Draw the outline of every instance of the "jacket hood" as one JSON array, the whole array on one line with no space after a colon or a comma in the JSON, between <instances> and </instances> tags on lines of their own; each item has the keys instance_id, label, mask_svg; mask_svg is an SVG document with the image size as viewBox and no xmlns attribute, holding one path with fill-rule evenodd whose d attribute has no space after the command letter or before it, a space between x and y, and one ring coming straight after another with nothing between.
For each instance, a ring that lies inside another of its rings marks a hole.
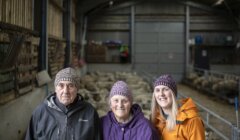
<instances>
[{"instance_id":1,"label":"jacket hood","mask_svg":"<svg viewBox=\"0 0 240 140\"><path fill-rule=\"evenodd\" d=\"M166 121L164 117L158 112L157 111L156 123L155 125L160 133L162 134L162 139L167 139L171 140L175 139L182 140L189 139L200 140L204 140L205 138L204 129L204 125L201 119L198 114L198 111L196 106L191 98L187 98L186 99L182 99L179 103L180 107L178 108L178 112L176 120L176 126L173 131L168 131L166 128Z\"/></svg>"},{"instance_id":2,"label":"jacket hood","mask_svg":"<svg viewBox=\"0 0 240 140\"><path fill-rule=\"evenodd\" d=\"M51 93L53 94L48 95L45 100L44 103L49 107L57 110L61 112L63 112L60 108L56 103L55 100L57 97L56 98L56 93ZM71 114L76 111L85 107L86 103L87 102L84 102L83 98L80 94L76 95L78 96L78 101L73 105L76 106L72 109L68 111L71 112L73 112L69 114Z\"/></svg>"},{"instance_id":3,"label":"jacket hood","mask_svg":"<svg viewBox=\"0 0 240 140\"><path fill-rule=\"evenodd\" d=\"M113 112L111 111L108 112L109 115L108 115L113 122L118 125L121 125L123 127L129 127L131 128L137 124L137 122L139 119L140 118L144 117L144 113L143 115L141 107L137 104L133 104L131 108L131 112L133 116L132 118L128 123L124 124L119 124L116 119Z\"/></svg>"},{"instance_id":4,"label":"jacket hood","mask_svg":"<svg viewBox=\"0 0 240 140\"><path fill-rule=\"evenodd\" d=\"M180 106L177 117L177 121L180 121L181 122L187 119L193 118L198 116L198 110L196 106L191 98L188 98L180 100Z\"/></svg>"},{"instance_id":5,"label":"jacket hood","mask_svg":"<svg viewBox=\"0 0 240 140\"><path fill-rule=\"evenodd\" d=\"M101 118L102 122L103 136L104 138L102 139L111 140L151 140L159 140L158 132L153 127L149 120L146 119L143 114L140 106L136 104L133 104L131 108L132 119L129 122L125 124L118 123L112 111L109 111L108 114L107 114Z\"/></svg>"},{"instance_id":6,"label":"jacket hood","mask_svg":"<svg viewBox=\"0 0 240 140\"><path fill-rule=\"evenodd\" d=\"M191 98L186 98L179 101L180 108L179 106L177 117L176 119L177 123L181 123L187 119L193 118L198 116L198 111L196 106ZM161 113L157 112L157 120L155 121L164 123L165 121L164 117L159 114Z\"/></svg>"}]
</instances>

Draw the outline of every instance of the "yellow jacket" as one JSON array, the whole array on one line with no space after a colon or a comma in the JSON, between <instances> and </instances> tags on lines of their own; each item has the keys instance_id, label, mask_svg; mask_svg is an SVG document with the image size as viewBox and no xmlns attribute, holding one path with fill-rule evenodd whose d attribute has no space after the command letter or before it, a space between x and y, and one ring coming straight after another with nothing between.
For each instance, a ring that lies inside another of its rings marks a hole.
<instances>
[{"instance_id":1,"label":"yellow jacket","mask_svg":"<svg viewBox=\"0 0 240 140\"><path fill-rule=\"evenodd\" d=\"M168 131L166 128L166 122L164 118L158 113L158 115L156 119L156 126L158 130L162 136L162 140L205 140L205 130L204 125L201 119L198 114L198 112L196 106L190 97L185 99L181 100L182 106L179 108L177 118L177 124L174 130L172 131Z\"/></svg>"}]
</instances>

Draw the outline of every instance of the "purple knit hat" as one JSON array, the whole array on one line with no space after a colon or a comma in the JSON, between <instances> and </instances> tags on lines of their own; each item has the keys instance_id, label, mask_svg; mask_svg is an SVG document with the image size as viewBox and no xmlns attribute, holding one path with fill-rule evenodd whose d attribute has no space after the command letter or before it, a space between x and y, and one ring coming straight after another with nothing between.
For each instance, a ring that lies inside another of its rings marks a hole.
<instances>
[{"instance_id":1,"label":"purple knit hat","mask_svg":"<svg viewBox=\"0 0 240 140\"><path fill-rule=\"evenodd\" d=\"M163 85L168 87L173 91L176 96L177 96L177 86L174 80L171 75L167 74L163 75L162 75L158 78L157 78L153 84L154 89L156 86Z\"/></svg>"},{"instance_id":2,"label":"purple knit hat","mask_svg":"<svg viewBox=\"0 0 240 140\"><path fill-rule=\"evenodd\" d=\"M66 68L59 71L56 75L54 84L55 86L56 87L60 81L69 81L75 84L75 85L78 89L80 84L80 79L75 70L75 69L68 67L70 68Z\"/></svg>"},{"instance_id":3,"label":"purple knit hat","mask_svg":"<svg viewBox=\"0 0 240 140\"><path fill-rule=\"evenodd\" d=\"M121 95L127 97L130 101L131 103L133 100L132 94L130 90L131 89L129 89L127 84L123 81L117 81L112 87L109 95L109 99L110 99L115 95Z\"/></svg>"}]
</instances>

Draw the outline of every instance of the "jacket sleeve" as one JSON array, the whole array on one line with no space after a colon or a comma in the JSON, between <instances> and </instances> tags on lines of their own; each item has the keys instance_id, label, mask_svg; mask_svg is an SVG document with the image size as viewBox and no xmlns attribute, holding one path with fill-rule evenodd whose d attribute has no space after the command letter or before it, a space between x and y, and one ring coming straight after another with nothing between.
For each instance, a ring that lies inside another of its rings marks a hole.
<instances>
[{"instance_id":1,"label":"jacket sleeve","mask_svg":"<svg viewBox=\"0 0 240 140\"><path fill-rule=\"evenodd\" d=\"M31 119L26 133L25 140L34 140L34 130L35 132L34 128L33 117L31 117Z\"/></svg>"},{"instance_id":2,"label":"jacket sleeve","mask_svg":"<svg viewBox=\"0 0 240 140\"><path fill-rule=\"evenodd\" d=\"M153 127L152 136L151 140L160 140L160 135L155 127L154 129Z\"/></svg>"},{"instance_id":3,"label":"jacket sleeve","mask_svg":"<svg viewBox=\"0 0 240 140\"><path fill-rule=\"evenodd\" d=\"M188 125L189 139L190 140L205 140L205 130L204 125L200 117L195 117L197 118L192 118Z\"/></svg>"},{"instance_id":4,"label":"jacket sleeve","mask_svg":"<svg viewBox=\"0 0 240 140\"><path fill-rule=\"evenodd\" d=\"M25 138L25 140L33 140L37 139L37 133L36 135L37 128L36 130L37 126L35 125L37 125L41 110L40 112L39 107L39 105L33 112L28 126Z\"/></svg>"},{"instance_id":5,"label":"jacket sleeve","mask_svg":"<svg viewBox=\"0 0 240 140\"><path fill-rule=\"evenodd\" d=\"M103 138L102 134L101 123L98 113L95 111L94 116L94 122L95 120L94 125L95 127L96 125L95 130L95 140L102 140Z\"/></svg>"}]
</instances>

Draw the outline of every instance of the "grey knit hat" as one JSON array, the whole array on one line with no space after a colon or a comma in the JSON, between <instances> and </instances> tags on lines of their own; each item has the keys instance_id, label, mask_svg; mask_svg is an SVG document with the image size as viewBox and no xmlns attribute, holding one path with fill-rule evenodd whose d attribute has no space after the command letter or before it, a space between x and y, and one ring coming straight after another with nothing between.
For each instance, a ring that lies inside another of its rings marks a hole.
<instances>
[{"instance_id":1,"label":"grey knit hat","mask_svg":"<svg viewBox=\"0 0 240 140\"><path fill-rule=\"evenodd\" d=\"M60 81L69 81L75 84L76 87L79 88L80 80L79 76L78 76L76 71L75 70L75 69L68 67L70 68L66 68L59 71L56 75L54 84L55 86L56 87Z\"/></svg>"},{"instance_id":2,"label":"grey knit hat","mask_svg":"<svg viewBox=\"0 0 240 140\"><path fill-rule=\"evenodd\" d=\"M168 74L162 75L155 80L153 84L154 89L156 86L163 85L168 87L173 91L176 96L177 96L177 86L174 80L171 75Z\"/></svg>"},{"instance_id":3,"label":"grey knit hat","mask_svg":"<svg viewBox=\"0 0 240 140\"><path fill-rule=\"evenodd\" d=\"M109 96L109 100L110 99L115 95L121 95L127 97L130 101L131 103L133 100L132 94L130 90L131 89L129 89L127 84L123 81L119 81L115 82L111 89Z\"/></svg>"}]
</instances>

